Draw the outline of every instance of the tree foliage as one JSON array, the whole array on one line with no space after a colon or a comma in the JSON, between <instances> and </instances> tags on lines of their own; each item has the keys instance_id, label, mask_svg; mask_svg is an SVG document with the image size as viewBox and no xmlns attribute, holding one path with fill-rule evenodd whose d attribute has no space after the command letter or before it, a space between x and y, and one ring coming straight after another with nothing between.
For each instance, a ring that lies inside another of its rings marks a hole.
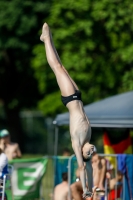
<instances>
[{"instance_id":1,"label":"tree foliage","mask_svg":"<svg viewBox=\"0 0 133 200\"><path fill-rule=\"evenodd\" d=\"M10 131L14 134L14 138L19 140L21 143L23 140L21 137L22 134L19 121L19 113L22 109L27 108L32 108L36 106L38 100L41 96L38 91L37 86L37 82L33 76L33 70L30 65L31 58L33 57L32 48L39 42L39 38L38 31L42 25L44 19L48 14L49 7L50 5L50 1L45 1L45 2L34 0L36 1L6 0L1 0L0 3L0 98L3 102L7 120L8 127Z\"/></svg>"},{"instance_id":2,"label":"tree foliage","mask_svg":"<svg viewBox=\"0 0 133 200\"><path fill-rule=\"evenodd\" d=\"M42 25L45 21L50 25L52 32L55 45L61 58L63 64L66 68L81 90L83 98L84 105L111 95L131 90L133 90L133 43L133 2L130 0L100 0L83 0L67 0L63 1L49 0L42 1L36 0L32 1L10 0L1 0L0 3L0 101L2 100L4 107L4 114L7 124L2 121L2 127L0 122L0 128L3 128L8 127L14 139L18 141L23 147L25 142L19 119L19 112L24 109L31 109L33 108L42 110L47 115L55 115L60 112L62 112L66 109L62 104L60 100L60 92L54 75L47 63L43 44L39 40Z\"/></svg>"},{"instance_id":3,"label":"tree foliage","mask_svg":"<svg viewBox=\"0 0 133 200\"><path fill-rule=\"evenodd\" d=\"M111 1L107 0L95 1L87 0L80 0L76 1L72 0L60 1L53 0L50 9L50 14L46 20L51 28L55 45L61 58L63 64L82 91L84 104L87 104L102 98L126 91L133 89L131 85L133 79L132 75L133 53L133 43L132 45L133 37L133 2L130 0L113 0ZM45 114L56 114L64 109L60 101L60 93L53 73L48 66L45 55L43 44L39 44L33 48L34 59L31 61L35 72L35 76L38 81L39 90L44 97L38 104L40 109L44 111ZM126 74L130 75L128 79ZM126 78L126 85L125 83Z\"/></svg>"}]
</instances>

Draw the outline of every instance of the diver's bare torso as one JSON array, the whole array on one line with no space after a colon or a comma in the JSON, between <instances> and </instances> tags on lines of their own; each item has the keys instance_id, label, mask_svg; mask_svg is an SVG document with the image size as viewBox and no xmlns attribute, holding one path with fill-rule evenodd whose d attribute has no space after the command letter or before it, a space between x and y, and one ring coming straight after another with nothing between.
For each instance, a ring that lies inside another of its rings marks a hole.
<instances>
[{"instance_id":1,"label":"diver's bare torso","mask_svg":"<svg viewBox=\"0 0 133 200\"><path fill-rule=\"evenodd\" d=\"M74 139L80 146L83 146L85 143L90 141L91 135L91 129L89 121L84 111L82 101L78 101L77 100L69 102L66 106L68 108L70 115L70 132L72 143Z\"/></svg>"}]
</instances>

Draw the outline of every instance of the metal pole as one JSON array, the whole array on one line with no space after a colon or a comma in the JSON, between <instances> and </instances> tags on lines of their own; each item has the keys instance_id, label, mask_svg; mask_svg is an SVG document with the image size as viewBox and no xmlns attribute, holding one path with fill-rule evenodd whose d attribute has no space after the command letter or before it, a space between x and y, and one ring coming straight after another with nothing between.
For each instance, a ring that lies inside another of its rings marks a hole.
<instances>
[{"instance_id":1,"label":"metal pole","mask_svg":"<svg viewBox=\"0 0 133 200\"><path fill-rule=\"evenodd\" d=\"M54 150L54 156L57 156L58 144L58 130L59 130L57 126L55 126L55 137Z\"/></svg>"},{"instance_id":2,"label":"metal pole","mask_svg":"<svg viewBox=\"0 0 133 200\"><path fill-rule=\"evenodd\" d=\"M55 137L54 150L54 163L53 167L54 173L54 182L55 184L56 172L56 164L57 156L58 142L58 128L59 127L55 126ZM53 192L54 190L54 185L53 187Z\"/></svg>"},{"instance_id":3,"label":"metal pole","mask_svg":"<svg viewBox=\"0 0 133 200\"><path fill-rule=\"evenodd\" d=\"M54 147L53 143L53 139L52 126L51 127L52 123L52 119L49 117L45 119L47 130L47 153L48 155L52 155L53 153L53 145Z\"/></svg>"},{"instance_id":4,"label":"metal pole","mask_svg":"<svg viewBox=\"0 0 133 200\"><path fill-rule=\"evenodd\" d=\"M115 159L115 167L116 165L115 170L115 177L117 177L117 158L116 160L117 156ZM117 183L115 186L115 199L117 199Z\"/></svg>"},{"instance_id":5,"label":"metal pole","mask_svg":"<svg viewBox=\"0 0 133 200\"><path fill-rule=\"evenodd\" d=\"M127 199L126 198L125 191L125 176L124 174L123 181L123 187L122 185L123 189L123 200Z\"/></svg>"},{"instance_id":6,"label":"metal pole","mask_svg":"<svg viewBox=\"0 0 133 200\"><path fill-rule=\"evenodd\" d=\"M107 185L107 178L105 181L105 196L104 200L108 200L108 193L107 188L108 190Z\"/></svg>"},{"instance_id":7,"label":"metal pole","mask_svg":"<svg viewBox=\"0 0 133 200\"><path fill-rule=\"evenodd\" d=\"M2 200L4 200L5 193L5 189L6 179L6 175L4 175L3 180L2 193Z\"/></svg>"},{"instance_id":8,"label":"metal pole","mask_svg":"<svg viewBox=\"0 0 133 200\"><path fill-rule=\"evenodd\" d=\"M71 155L68 161L68 186L69 187L68 190L69 188L68 193L69 200L71 200L71 191L70 187L71 183L71 163L72 159L76 156L75 155L76 154Z\"/></svg>"}]
</instances>

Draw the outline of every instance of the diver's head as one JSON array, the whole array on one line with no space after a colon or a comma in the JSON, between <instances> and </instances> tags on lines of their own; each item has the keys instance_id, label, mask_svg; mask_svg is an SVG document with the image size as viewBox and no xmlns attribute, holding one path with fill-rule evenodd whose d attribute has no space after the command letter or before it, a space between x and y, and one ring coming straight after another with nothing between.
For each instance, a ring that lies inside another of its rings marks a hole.
<instances>
[{"instance_id":1,"label":"diver's head","mask_svg":"<svg viewBox=\"0 0 133 200\"><path fill-rule=\"evenodd\" d=\"M91 158L92 153L93 155L94 149L94 145L93 145L88 142L86 143L85 143L82 149L83 160L84 162L88 162Z\"/></svg>"}]
</instances>

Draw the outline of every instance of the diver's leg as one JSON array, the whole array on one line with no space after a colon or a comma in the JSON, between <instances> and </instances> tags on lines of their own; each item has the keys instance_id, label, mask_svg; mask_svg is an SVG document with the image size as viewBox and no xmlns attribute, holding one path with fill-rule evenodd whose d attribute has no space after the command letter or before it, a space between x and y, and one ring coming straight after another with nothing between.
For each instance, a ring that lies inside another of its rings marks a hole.
<instances>
[{"instance_id":1,"label":"diver's leg","mask_svg":"<svg viewBox=\"0 0 133 200\"><path fill-rule=\"evenodd\" d=\"M79 89L77 85L74 81L70 76L68 72L65 68L66 67L63 67L66 73L73 84L76 90L80 90Z\"/></svg>"},{"instance_id":2,"label":"diver's leg","mask_svg":"<svg viewBox=\"0 0 133 200\"><path fill-rule=\"evenodd\" d=\"M62 96L68 96L72 94L74 94L76 89L74 84L73 84L72 80L62 65L62 64L55 48L52 40L52 36L50 32L50 30L47 24L46 23L43 25L42 34L40 38L42 42L43 41L45 45L46 54L47 60L51 68L54 72L57 80L57 82L61 91Z\"/></svg>"},{"instance_id":3,"label":"diver's leg","mask_svg":"<svg viewBox=\"0 0 133 200\"><path fill-rule=\"evenodd\" d=\"M50 37L53 48L54 51L59 62L61 63L61 61L54 45L54 43L52 37L52 35L50 31L49 34L50 32ZM62 66L63 68L66 73L73 84L76 90L79 90L77 85L74 81L70 76L68 72L62 64Z\"/></svg>"}]
</instances>

